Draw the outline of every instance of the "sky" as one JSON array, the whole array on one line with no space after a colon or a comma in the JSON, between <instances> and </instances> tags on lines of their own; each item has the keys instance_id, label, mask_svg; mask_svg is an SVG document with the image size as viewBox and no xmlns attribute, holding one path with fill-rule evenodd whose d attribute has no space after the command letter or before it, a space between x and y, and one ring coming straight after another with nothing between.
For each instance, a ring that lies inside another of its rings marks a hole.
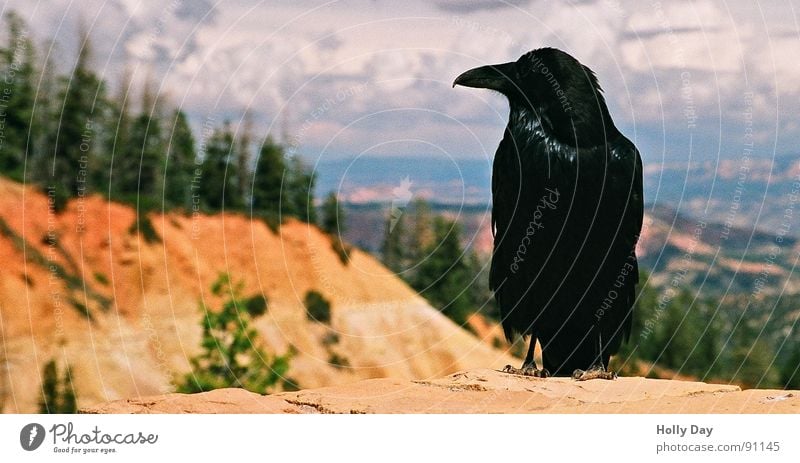
<instances>
[{"instance_id":1,"label":"sky","mask_svg":"<svg viewBox=\"0 0 800 463\"><path fill-rule=\"evenodd\" d=\"M440 159L491 159L502 134L508 111L504 97L491 91L451 87L453 79L464 70L480 65L515 60L527 50L550 45L570 53L597 73L616 125L637 144L646 163L701 161L795 154L800 136L800 62L799 1L676 1L664 2L609 0L564 2L525 0L446 0L397 2L373 0L334 1L180 0L150 1L120 0L14 0L3 3L3 10L14 9L25 18L39 41L56 40L50 55L66 70L74 63L80 23L88 30L94 48L94 64L115 92L124 68L130 71L137 86L149 79L172 104L187 111L195 127L229 120L238 127L245 112L250 114L259 133L283 138L311 162L363 156L416 156Z\"/></svg>"}]
</instances>

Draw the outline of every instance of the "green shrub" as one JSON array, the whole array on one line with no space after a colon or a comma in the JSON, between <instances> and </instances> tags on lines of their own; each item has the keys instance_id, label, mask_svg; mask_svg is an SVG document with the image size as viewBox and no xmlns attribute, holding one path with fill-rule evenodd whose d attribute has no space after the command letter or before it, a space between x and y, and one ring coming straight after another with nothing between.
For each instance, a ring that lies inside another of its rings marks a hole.
<instances>
[{"instance_id":1,"label":"green shrub","mask_svg":"<svg viewBox=\"0 0 800 463\"><path fill-rule=\"evenodd\" d=\"M322 344L327 347L335 345L339 343L339 336L337 333L330 331L323 336L322 340Z\"/></svg>"},{"instance_id":2,"label":"green shrub","mask_svg":"<svg viewBox=\"0 0 800 463\"><path fill-rule=\"evenodd\" d=\"M135 222L131 224L128 230L128 233L135 234L139 232L147 243L159 243L162 241L152 224L150 218L145 214L140 214Z\"/></svg>"},{"instance_id":3,"label":"green shrub","mask_svg":"<svg viewBox=\"0 0 800 463\"><path fill-rule=\"evenodd\" d=\"M275 386L286 382L284 376L288 371L291 352L283 356L270 356L259 347L260 341L256 330L250 327L251 315L240 295L242 284L232 285L226 274L221 274L212 287L212 293L218 296L230 295L219 311L213 311L201 304L203 333L201 342L202 352L190 360L192 371L185 376L177 388L178 392L191 393L207 391L220 388L237 387L261 394L272 392ZM261 295L247 300L252 301L260 298L262 302L251 302L251 304L266 310L266 301Z\"/></svg>"},{"instance_id":4,"label":"green shrub","mask_svg":"<svg viewBox=\"0 0 800 463\"><path fill-rule=\"evenodd\" d=\"M52 359L45 364L42 374L41 397L39 405L39 412L45 414L72 414L77 413L77 402L72 380L71 368L67 366L63 377L60 376L58 370L55 360Z\"/></svg>"},{"instance_id":5,"label":"green shrub","mask_svg":"<svg viewBox=\"0 0 800 463\"><path fill-rule=\"evenodd\" d=\"M102 273L98 272L94 272L94 277L97 282L105 286L109 286L109 281L107 277Z\"/></svg>"},{"instance_id":6,"label":"green shrub","mask_svg":"<svg viewBox=\"0 0 800 463\"><path fill-rule=\"evenodd\" d=\"M348 265L350 260L350 256L349 255L352 249L349 245L344 244L342 240L337 238L332 238L332 250L336 253L343 265Z\"/></svg>"},{"instance_id":7,"label":"green shrub","mask_svg":"<svg viewBox=\"0 0 800 463\"><path fill-rule=\"evenodd\" d=\"M338 354L334 352L331 352L327 363L331 364L335 368L340 369L349 368L350 366L349 360L345 357Z\"/></svg>"},{"instance_id":8,"label":"green shrub","mask_svg":"<svg viewBox=\"0 0 800 463\"><path fill-rule=\"evenodd\" d=\"M248 314L253 317L257 317L261 316L267 312L268 306L268 302L267 298L263 295L259 294L248 298L244 300L244 307Z\"/></svg>"},{"instance_id":9,"label":"green shrub","mask_svg":"<svg viewBox=\"0 0 800 463\"><path fill-rule=\"evenodd\" d=\"M305 294L304 304L306 308L308 319L328 324L330 321L330 305L327 299L320 293L314 290L310 290Z\"/></svg>"}]
</instances>

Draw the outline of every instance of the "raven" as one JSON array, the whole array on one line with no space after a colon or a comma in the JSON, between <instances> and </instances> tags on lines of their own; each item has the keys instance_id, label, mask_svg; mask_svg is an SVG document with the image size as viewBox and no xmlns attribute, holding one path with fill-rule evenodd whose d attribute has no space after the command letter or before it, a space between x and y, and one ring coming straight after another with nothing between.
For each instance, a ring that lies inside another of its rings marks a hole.
<instances>
[{"instance_id":1,"label":"raven","mask_svg":"<svg viewBox=\"0 0 800 463\"><path fill-rule=\"evenodd\" d=\"M515 62L477 67L458 76L452 85L496 90L507 97L510 108L509 120L493 162L492 185L492 223L494 243L489 282L499 307L506 338L511 342L516 335L530 336L530 346L521 369L508 366L503 371L539 377L572 375L573 379L614 379L616 374L606 369L610 358L630 336L638 272L635 250L643 219L642 165L637 147L614 126L594 72L567 53L553 48L541 48L526 53ZM542 349L543 369L538 368L532 356L537 339Z\"/></svg>"}]
</instances>

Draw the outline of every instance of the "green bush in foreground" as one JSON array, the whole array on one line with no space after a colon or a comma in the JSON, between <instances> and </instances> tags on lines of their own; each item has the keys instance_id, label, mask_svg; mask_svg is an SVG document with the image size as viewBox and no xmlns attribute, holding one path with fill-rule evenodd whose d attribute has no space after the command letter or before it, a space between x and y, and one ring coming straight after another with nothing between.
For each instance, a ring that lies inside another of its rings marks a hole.
<instances>
[{"instance_id":1,"label":"green bush in foreground","mask_svg":"<svg viewBox=\"0 0 800 463\"><path fill-rule=\"evenodd\" d=\"M262 394L272 392L275 386L281 383L289 368L290 354L282 356L270 356L259 347L260 342L256 330L250 327L252 303L256 298L244 299L240 296L242 284L232 285L227 275L222 274L212 286L212 294L219 296L228 294L229 298L224 302L221 310L213 311L201 304L204 317L202 322L203 332L201 344L203 350L201 354L191 359L192 371L184 376L177 388L177 392L190 393L202 392L220 388L236 387ZM265 311L267 301L262 298ZM260 309L252 312L263 313Z\"/></svg>"},{"instance_id":2,"label":"green bush in foreground","mask_svg":"<svg viewBox=\"0 0 800 463\"><path fill-rule=\"evenodd\" d=\"M55 360L50 359L43 368L42 393L39 406L39 412L45 414L72 414L77 413L77 401L72 382L71 368L67 366L63 378L59 374Z\"/></svg>"}]
</instances>

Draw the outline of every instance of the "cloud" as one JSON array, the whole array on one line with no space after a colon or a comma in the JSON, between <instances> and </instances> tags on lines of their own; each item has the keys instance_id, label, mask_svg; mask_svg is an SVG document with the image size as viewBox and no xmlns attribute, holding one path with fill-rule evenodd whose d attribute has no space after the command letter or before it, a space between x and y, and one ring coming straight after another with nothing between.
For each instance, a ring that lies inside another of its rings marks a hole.
<instances>
[{"instance_id":1,"label":"cloud","mask_svg":"<svg viewBox=\"0 0 800 463\"><path fill-rule=\"evenodd\" d=\"M208 0L199 0L185 1L180 1L180 2L175 10L175 14L178 18L196 21L214 21L216 14L212 3Z\"/></svg>"},{"instance_id":2,"label":"cloud","mask_svg":"<svg viewBox=\"0 0 800 463\"><path fill-rule=\"evenodd\" d=\"M733 133L741 127L742 93L749 90L759 95L753 102L755 131L769 133L779 127L778 150L793 149L800 127L790 122L800 110L800 67L794 60L798 34L789 5L720 4L711 0L664 2L636 2L632 0L606 0L571 2L488 1L384 2L354 0L322 4L305 0L264 2L246 0L157 3L128 0L43 0L37 8L32 1L10 0L7 6L20 10L41 39L54 36L63 47L64 70L71 66L79 17L91 23L97 63L111 80L126 65L139 69L140 81L149 73L196 122L210 113L229 115L251 110L265 130L283 125L291 132L302 132L300 150L313 156L334 141L328 151L352 154L383 141L414 137L445 148L455 156L481 156L492 151L501 136L507 109L503 98L490 92L453 90L449 85L457 74L476 65L512 60L532 48L555 46L572 54L597 72L616 122L626 134L646 134L642 153L660 153L664 143L670 153L685 154L684 140L693 129L698 152L707 155L737 153L735 137L722 135L721 126ZM690 105L697 114L698 126L689 131L686 112ZM425 143L408 143L403 148L425 151ZM339 101L336 96L353 88L361 90ZM316 110L331 99L337 103L322 112ZM385 144L386 152L395 152L401 144Z\"/></svg>"},{"instance_id":3,"label":"cloud","mask_svg":"<svg viewBox=\"0 0 800 463\"><path fill-rule=\"evenodd\" d=\"M464 13L469 13L477 11L494 10L509 8L517 6L523 6L529 4L531 0L442 0L438 0L433 3L440 9L447 12Z\"/></svg>"}]
</instances>

